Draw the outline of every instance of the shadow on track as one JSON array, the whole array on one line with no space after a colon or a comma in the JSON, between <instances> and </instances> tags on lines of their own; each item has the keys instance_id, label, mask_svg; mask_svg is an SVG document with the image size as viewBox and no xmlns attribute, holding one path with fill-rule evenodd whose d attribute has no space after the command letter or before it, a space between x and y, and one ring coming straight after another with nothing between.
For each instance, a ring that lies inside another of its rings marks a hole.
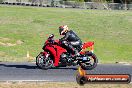
<instances>
[{"instance_id":1,"label":"shadow on track","mask_svg":"<svg viewBox=\"0 0 132 88\"><path fill-rule=\"evenodd\" d=\"M9 67L13 68L11 67L19 68L32 69L40 69L36 66L24 65L10 65L4 64L0 64L0 66ZM71 70L69 69L73 70L77 70L77 67L56 67L52 68L49 68L54 70L57 69L66 69L69 70L67 69ZM44 70L43 68L42 70Z\"/></svg>"},{"instance_id":2,"label":"shadow on track","mask_svg":"<svg viewBox=\"0 0 132 88\"><path fill-rule=\"evenodd\" d=\"M0 66L9 67L21 68L30 69L37 69L37 66L33 66L25 65L12 65L0 64Z\"/></svg>"},{"instance_id":3,"label":"shadow on track","mask_svg":"<svg viewBox=\"0 0 132 88\"><path fill-rule=\"evenodd\" d=\"M64 69L71 70L69 69L73 70L77 70L77 67L55 67L53 68L49 68L52 69Z\"/></svg>"}]
</instances>

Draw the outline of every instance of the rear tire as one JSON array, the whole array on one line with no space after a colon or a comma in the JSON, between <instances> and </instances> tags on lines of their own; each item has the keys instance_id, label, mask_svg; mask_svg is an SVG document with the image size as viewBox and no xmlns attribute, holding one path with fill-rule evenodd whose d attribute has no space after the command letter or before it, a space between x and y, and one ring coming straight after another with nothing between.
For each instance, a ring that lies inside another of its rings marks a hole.
<instances>
[{"instance_id":1,"label":"rear tire","mask_svg":"<svg viewBox=\"0 0 132 88\"><path fill-rule=\"evenodd\" d=\"M85 55L89 57L93 60L93 61L92 65L90 62L89 64L90 61L87 62L89 63L83 62L85 63L80 63L81 68L85 70L91 70L95 68L97 66L98 60L95 54L91 52L86 52L86 54Z\"/></svg>"}]
</instances>

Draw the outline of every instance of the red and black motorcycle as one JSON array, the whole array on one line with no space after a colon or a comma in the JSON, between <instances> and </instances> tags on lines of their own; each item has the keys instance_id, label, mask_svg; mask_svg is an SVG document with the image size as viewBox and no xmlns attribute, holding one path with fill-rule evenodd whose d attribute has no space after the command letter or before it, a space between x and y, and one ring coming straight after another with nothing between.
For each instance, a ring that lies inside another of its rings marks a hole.
<instances>
[{"instance_id":1,"label":"red and black motorcycle","mask_svg":"<svg viewBox=\"0 0 132 88\"><path fill-rule=\"evenodd\" d=\"M81 48L83 49L79 52L81 54L78 56L74 55L74 57L72 54L68 53L66 49L62 48L59 40L54 40L54 36L55 35L51 34L45 43L43 47L43 50L45 51L41 52L40 53L36 58L36 64L39 68L43 69L47 69L55 67L61 67L80 65L83 69L90 70L91 70L97 66L97 64L98 60L96 56L93 52L93 50L94 42L87 42L83 44ZM87 50L87 48L90 48L90 50Z\"/></svg>"}]
</instances>

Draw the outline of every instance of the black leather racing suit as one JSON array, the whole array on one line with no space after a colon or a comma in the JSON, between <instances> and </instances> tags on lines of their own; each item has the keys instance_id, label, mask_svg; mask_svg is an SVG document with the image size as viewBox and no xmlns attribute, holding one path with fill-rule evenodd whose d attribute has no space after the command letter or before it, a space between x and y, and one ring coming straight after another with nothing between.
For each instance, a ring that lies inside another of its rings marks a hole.
<instances>
[{"instance_id":1,"label":"black leather racing suit","mask_svg":"<svg viewBox=\"0 0 132 88\"><path fill-rule=\"evenodd\" d=\"M81 51L81 47L82 43L81 39L71 30L69 31L64 34L65 36L62 38L60 40L62 44L62 48L63 46L66 50L67 49L68 52L74 54L77 52L75 51Z\"/></svg>"}]
</instances>

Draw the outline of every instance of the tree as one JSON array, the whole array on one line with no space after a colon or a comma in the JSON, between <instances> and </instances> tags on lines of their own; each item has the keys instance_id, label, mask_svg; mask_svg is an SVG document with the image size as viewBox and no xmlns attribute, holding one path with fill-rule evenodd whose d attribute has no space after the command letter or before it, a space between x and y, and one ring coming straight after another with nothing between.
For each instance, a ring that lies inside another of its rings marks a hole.
<instances>
[{"instance_id":1,"label":"tree","mask_svg":"<svg viewBox=\"0 0 132 88\"><path fill-rule=\"evenodd\" d=\"M54 7L55 5L54 6L55 2L54 0L51 1L51 6Z\"/></svg>"},{"instance_id":2,"label":"tree","mask_svg":"<svg viewBox=\"0 0 132 88\"><path fill-rule=\"evenodd\" d=\"M92 1L90 0L83 0L86 2Z\"/></svg>"},{"instance_id":3,"label":"tree","mask_svg":"<svg viewBox=\"0 0 132 88\"><path fill-rule=\"evenodd\" d=\"M84 2L84 0L62 0L65 1L71 1L80 2Z\"/></svg>"},{"instance_id":4,"label":"tree","mask_svg":"<svg viewBox=\"0 0 132 88\"><path fill-rule=\"evenodd\" d=\"M17 2L21 2L21 0L16 0Z\"/></svg>"},{"instance_id":5,"label":"tree","mask_svg":"<svg viewBox=\"0 0 132 88\"><path fill-rule=\"evenodd\" d=\"M28 0L29 2L36 3L37 2L38 3L39 1L39 5L42 5L43 4L43 0Z\"/></svg>"},{"instance_id":6,"label":"tree","mask_svg":"<svg viewBox=\"0 0 132 88\"><path fill-rule=\"evenodd\" d=\"M4 0L0 0L0 3L4 2L2 1Z\"/></svg>"}]
</instances>

